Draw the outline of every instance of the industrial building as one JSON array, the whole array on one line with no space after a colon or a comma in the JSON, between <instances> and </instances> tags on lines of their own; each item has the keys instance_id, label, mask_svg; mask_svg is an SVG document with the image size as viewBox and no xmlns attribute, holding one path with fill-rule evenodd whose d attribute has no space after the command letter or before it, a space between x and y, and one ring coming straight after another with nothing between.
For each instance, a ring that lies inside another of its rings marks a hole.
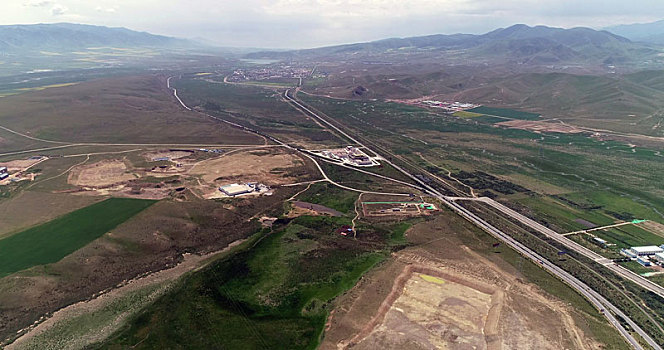
<instances>
[{"instance_id":1,"label":"industrial building","mask_svg":"<svg viewBox=\"0 0 664 350\"><path fill-rule=\"evenodd\" d=\"M661 264L664 264L664 253L657 253L654 255L654 259Z\"/></svg>"},{"instance_id":2,"label":"industrial building","mask_svg":"<svg viewBox=\"0 0 664 350\"><path fill-rule=\"evenodd\" d=\"M650 256L654 255L658 253L664 253L664 249L660 247L656 246L639 246L635 247L631 247L631 248L627 250L636 256Z\"/></svg>"},{"instance_id":3,"label":"industrial building","mask_svg":"<svg viewBox=\"0 0 664 350\"><path fill-rule=\"evenodd\" d=\"M225 185L220 187L219 190L225 194L229 196L236 196L238 195L250 193L254 191L255 187L248 184L242 184L232 183L234 184Z\"/></svg>"}]
</instances>

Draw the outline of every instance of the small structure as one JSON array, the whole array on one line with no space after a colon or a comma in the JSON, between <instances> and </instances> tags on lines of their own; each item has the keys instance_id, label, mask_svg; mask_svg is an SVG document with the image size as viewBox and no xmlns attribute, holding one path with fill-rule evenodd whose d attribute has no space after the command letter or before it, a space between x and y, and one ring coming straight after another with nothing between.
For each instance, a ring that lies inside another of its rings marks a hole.
<instances>
[{"instance_id":1,"label":"small structure","mask_svg":"<svg viewBox=\"0 0 664 350\"><path fill-rule=\"evenodd\" d=\"M0 173L0 180L4 180L8 178L9 176L9 174L5 172L4 173Z\"/></svg>"},{"instance_id":2,"label":"small structure","mask_svg":"<svg viewBox=\"0 0 664 350\"><path fill-rule=\"evenodd\" d=\"M607 243L607 241L598 237L593 237L592 239L594 243L595 243L603 247L606 247Z\"/></svg>"},{"instance_id":3,"label":"small structure","mask_svg":"<svg viewBox=\"0 0 664 350\"><path fill-rule=\"evenodd\" d=\"M1 168L0 166L0 174L4 173L8 173L6 172L8 171L6 166L2 166Z\"/></svg>"},{"instance_id":4,"label":"small structure","mask_svg":"<svg viewBox=\"0 0 664 350\"><path fill-rule=\"evenodd\" d=\"M640 264L646 267L651 266L651 261L647 258L649 257L641 256L636 259L636 261Z\"/></svg>"},{"instance_id":5,"label":"small structure","mask_svg":"<svg viewBox=\"0 0 664 350\"><path fill-rule=\"evenodd\" d=\"M232 183L234 184L225 185L220 187L219 190L225 194L229 196L235 196L239 195L253 192L256 188L246 184L242 184Z\"/></svg>"},{"instance_id":6,"label":"small structure","mask_svg":"<svg viewBox=\"0 0 664 350\"><path fill-rule=\"evenodd\" d=\"M637 257L639 255L637 255L630 249L626 249L622 248L620 252L624 255L628 257L633 259Z\"/></svg>"},{"instance_id":7,"label":"small structure","mask_svg":"<svg viewBox=\"0 0 664 350\"><path fill-rule=\"evenodd\" d=\"M664 264L664 253L657 253L654 255L654 259L659 263L662 264Z\"/></svg>"},{"instance_id":8,"label":"small structure","mask_svg":"<svg viewBox=\"0 0 664 350\"><path fill-rule=\"evenodd\" d=\"M632 247L629 249L634 255L639 256L650 256L654 255L658 253L664 253L664 249L660 247L656 246L635 246L637 247Z\"/></svg>"},{"instance_id":9,"label":"small structure","mask_svg":"<svg viewBox=\"0 0 664 350\"><path fill-rule=\"evenodd\" d=\"M353 229L352 227L347 225L344 225L336 231L343 236L347 236L349 234L353 233Z\"/></svg>"}]
</instances>

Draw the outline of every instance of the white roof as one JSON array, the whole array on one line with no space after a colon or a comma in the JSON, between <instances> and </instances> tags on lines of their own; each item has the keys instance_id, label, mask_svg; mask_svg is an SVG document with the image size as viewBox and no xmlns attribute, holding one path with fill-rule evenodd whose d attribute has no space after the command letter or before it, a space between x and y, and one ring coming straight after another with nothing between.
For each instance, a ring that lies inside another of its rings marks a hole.
<instances>
[{"instance_id":1,"label":"white roof","mask_svg":"<svg viewBox=\"0 0 664 350\"><path fill-rule=\"evenodd\" d=\"M657 246L638 246L636 247L631 247L631 250L641 253L646 252L664 252L664 249L661 248Z\"/></svg>"},{"instance_id":2,"label":"white roof","mask_svg":"<svg viewBox=\"0 0 664 350\"><path fill-rule=\"evenodd\" d=\"M664 259L664 253L657 253L656 252L655 257L662 259Z\"/></svg>"},{"instance_id":3,"label":"white roof","mask_svg":"<svg viewBox=\"0 0 664 350\"><path fill-rule=\"evenodd\" d=\"M220 189L230 194L241 193L252 191L251 187L245 184L231 184L223 186Z\"/></svg>"}]
</instances>

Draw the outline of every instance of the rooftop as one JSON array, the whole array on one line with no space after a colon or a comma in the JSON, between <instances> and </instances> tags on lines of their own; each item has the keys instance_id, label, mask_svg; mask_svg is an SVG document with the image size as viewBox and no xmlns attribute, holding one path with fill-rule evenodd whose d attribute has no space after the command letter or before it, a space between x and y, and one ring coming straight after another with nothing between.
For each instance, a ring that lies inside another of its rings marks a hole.
<instances>
[{"instance_id":1,"label":"rooftop","mask_svg":"<svg viewBox=\"0 0 664 350\"><path fill-rule=\"evenodd\" d=\"M664 252L664 250L661 248L657 246L638 246L636 247L631 247L631 250L641 253L644 252Z\"/></svg>"}]
</instances>

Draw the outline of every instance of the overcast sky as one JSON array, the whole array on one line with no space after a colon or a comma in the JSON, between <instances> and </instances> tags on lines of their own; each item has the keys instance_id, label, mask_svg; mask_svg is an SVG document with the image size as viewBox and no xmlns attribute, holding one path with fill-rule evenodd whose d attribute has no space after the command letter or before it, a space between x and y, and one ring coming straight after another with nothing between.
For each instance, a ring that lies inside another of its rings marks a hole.
<instances>
[{"instance_id":1,"label":"overcast sky","mask_svg":"<svg viewBox=\"0 0 664 350\"><path fill-rule=\"evenodd\" d=\"M533 25L540 24L563 27L585 26L597 28L615 24L646 22L664 19L664 0L407 0L140 0L0 0L0 24L23 24L69 22L122 27L159 34L191 38L204 38L226 46L286 48L301 48L379 39L441 33L480 33L517 23Z\"/></svg>"}]
</instances>

